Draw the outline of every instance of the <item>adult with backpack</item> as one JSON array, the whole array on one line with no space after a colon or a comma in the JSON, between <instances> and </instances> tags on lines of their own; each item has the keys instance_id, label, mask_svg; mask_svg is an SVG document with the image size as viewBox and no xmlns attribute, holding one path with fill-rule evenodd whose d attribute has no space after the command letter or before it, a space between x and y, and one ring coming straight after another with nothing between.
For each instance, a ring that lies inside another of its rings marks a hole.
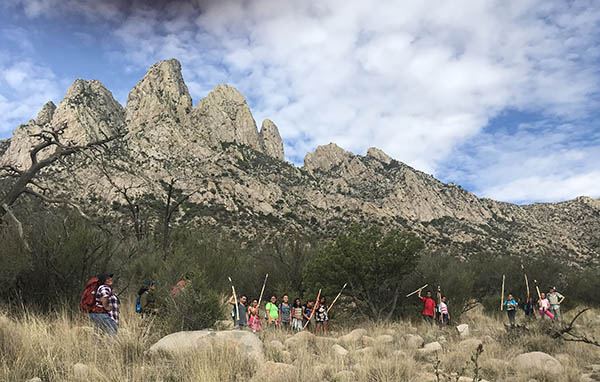
<instances>
[{"instance_id":1,"label":"adult with backpack","mask_svg":"<svg viewBox=\"0 0 600 382\"><path fill-rule=\"evenodd\" d=\"M156 300L154 294L156 287L157 283L152 280L147 280L144 284L140 289L136 300L136 312L142 314L142 316L150 315L158 313L158 309L156 306Z\"/></svg>"},{"instance_id":2,"label":"adult with backpack","mask_svg":"<svg viewBox=\"0 0 600 382\"><path fill-rule=\"evenodd\" d=\"M95 325L97 331L102 331L111 336L116 335L119 321L119 301L116 295L112 292L113 278L113 274L102 274L89 280L80 302L80 306L81 310L89 314L91 320Z\"/></svg>"}]
</instances>

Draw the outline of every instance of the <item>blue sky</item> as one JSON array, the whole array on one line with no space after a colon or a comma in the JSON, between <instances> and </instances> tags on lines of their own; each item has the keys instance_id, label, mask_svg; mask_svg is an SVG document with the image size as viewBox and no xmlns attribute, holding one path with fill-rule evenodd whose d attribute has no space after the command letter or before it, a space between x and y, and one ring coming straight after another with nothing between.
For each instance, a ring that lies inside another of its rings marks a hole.
<instances>
[{"instance_id":1,"label":"blue sky","mask_svg":"<svg viewBox=\"0 0 600 382\"><path fill-rule=\"evenodd\" d=\"M181 61L185 79L195 104L219 83L229 83L245 94L258 124L266 117L277 123L285 143L286 159L296 164L319 145L333 142L354 153L364 154L369 146L379 147L394 158L446 181L457 183L479 196L520 203L566 200L581 195L600 197L599 58L600 7L593 1L422 1L418 2L388 1L373 3L355 0L306 1L244 0L234 1L82 0L5 0L0 7L0 138L9 137L16 126L34 117L47 100L60 101L75 78L99 79L123 105L129 91L155 61L175 57Z\"/></svg>"}]
</instances>

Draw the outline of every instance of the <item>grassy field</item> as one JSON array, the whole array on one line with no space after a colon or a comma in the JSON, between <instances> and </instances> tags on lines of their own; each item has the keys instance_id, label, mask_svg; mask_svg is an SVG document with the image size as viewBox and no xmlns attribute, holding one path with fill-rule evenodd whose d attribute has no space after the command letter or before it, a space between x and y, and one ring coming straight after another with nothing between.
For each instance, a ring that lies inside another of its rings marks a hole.
<instances>
[{"instance_id":1,"label":"grassy field","mask_svg":"<svg viewBox=\"0 0 600 382\"><path fill-rule=\"evenodd\" d=\"M348 333L352 328L343 328L333 325L329 336L309 338L292 346L281 345L293 334L282 330L266 330L258 334L265 345L265 364L257 364L246 359L234 345L215 347L173 357L165 356L151 357L145 353L151 345L165 334L158 321L150 324L142 321L133 311L124 310L118 338L107 345L105 339L94 336L89 320L84 316L72 316L64 312L45 315L22 313L10 318L0 313L0 381L25 381L36 376L43 381L243 381L253 380L267 381L326 381L345 380L368 381L436 381L472 381L474 373L474 363L471 359L477 346L460 337L454 327L441 328L405 321L379 324L364 322L354 326L366 329L368 336L353 344L343 344L349 352L344 356L336 355L332 348L338 337ZM528 324L529 332L508 334L500 317L489 317L474 309L460 320L470 326L470 337L483 341L483 353L479 356L477 373L487 381L580 381L581 374L592 373L592 365L600 363L600 348L587 344L554 340L544 333L549 324L540 321ZM518 370L511 361L516 355L532 351L541 351L556 357L563 364L563 371L555 375L532 368L528 370ZM600 338L600 312L591 310L585 313L578 321L577 331L591 337ZM407 343L407 334L419 334L426 343L438 341L444 346L442 351L426 355ZM74 370L75 363L82 363L90 367L88 375L79 377ZM393 340L383 343L376 339L382 335L392 336ZM281 372L280 363L293 365ZM565 314L567 321L574 315L573 311Z\"/></svg>"}]
</instances>

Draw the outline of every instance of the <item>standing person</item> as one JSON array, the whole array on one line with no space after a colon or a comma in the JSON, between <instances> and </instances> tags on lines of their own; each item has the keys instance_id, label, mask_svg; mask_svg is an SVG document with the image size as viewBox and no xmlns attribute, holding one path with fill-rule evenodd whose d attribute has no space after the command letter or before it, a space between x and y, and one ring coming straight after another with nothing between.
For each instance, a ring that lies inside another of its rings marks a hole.
<instances>
[{"instance_id":1,"label":"standing person","mask_svg":"<svg viewBox=\"0 0 600 382\"><path fill-rule=\"evenodd\" d=\"M249 317L248 325L252 331L254 333L261 330L261 321L259 315L258 299L253 299L249 308L248 307Z\"/></svg>"},{"instance_id":2,"label":"standing person","mask_svg":"<svg viewBox=\"0 0 600 382\"><path fill-rule=\"evenodd\" d=\"M560 310L560 306L564 300L566 298L556 291L555 287L551 287L548 295L548 299L550 304L550 310L553 315L558 322L562 321L561 311Z\"/></svg>"},{"instance_id":3,"label":"standing person","mask_svg":"<svg viewBox=\"0 0 600 382\"><path fill-rule=\"evenodd\" d=\"M296 298L292 307L292 329L297 331L298 332L303 330L303 309L300 298Z\"/></svg>"},{"instance_id":4,"label":"standing person","mask_svg":"<svg viewBox=\"0 0 600 382\"><path fill-rule=\"evenodd\" d=\"M435 301L431 298L432 296L432 292L427 290L426 294L426 298L421 295L421 288L418 292L418 297L424 304L424 308L422 312L422 317L425 322L429 323L433 323L435 309L436 305Z\"/></svg>"},{"instance_id":5,"label":"standing person","mask_svg":"<svg viewBox=\"0 0 600 382\"><path fill-rule=\"evenodd\" d=\"M511 326L515 326L515 317L518 305L517 301L516 301L511 293L509 293L507 297L507 299L503 304L506 310L509 321Z\"/></svg>"},{"instance_id":6,"label":"standing person","mask_svg":"<svg viewBox=\"0 0 600 382\"><path fill-rule=\"evenodd\" d=\"M523 309L527 318L531 320L535 320L536 318L536 310L537 310L535 301L534 301L533 297L529 296L525 304L523 305Z\"/></svg>"},{"instance_id":7,"label":"standing person","mask_svg":"<svg viewBox=\"0 0 600 382\"><path fill-rule=\"evenodd\" d=\"M279 315L280 325L285 328L291 328L292 309L289 303L289 297L287 294L282 296L282 302L279 306L278 315Z\"/></svg>"},{"instance_id":8,"label":"standing person","mask_svg":"<svg viewBox=\"0 0 600 382\"><path fill-rule=\"evenodd\" d=\"M272 297L271 295L270 301L266 304L265 309L266 309L267 325L270 325L276 327L279 325L279 309L277 305L277 297L273 295Z\"/></svg>"},{"instance_id":9,"label":"standing person","mask_svg":"<svg viewBox=\"0 0 600 382\"><path fill-rule=\"evenodd\" d=\"M232 313L234 321L234 328L238 328L242 329L248 326L248 317L246 304L247 302L247 296L243 295L239 298L237 306L237 313L236 310L235 297L232 295L229 300L229 304L233 305ZM237 317L239 314L239 320Z\"/></svg>"},{"instance_id":10,"label":"standing person","mask_svg":"<svg viewBox=\"0 0 600 382\"><path fill-rule=\"evenodd\" d=\"M119 319L119 299L112 293L113 278L113 274L102 274L98 276L100 286L95 295L95 304L94 311L90 313L90 318L99 330L103 331L112 337L117 334L118 323Z\"/></svg>"},{"instance_id":11,"label":"standing person","mask_svg":"<svg viewBox=\"0 0 600 382\"><path fill-rule=\"evenodd\" d=\"M445 326L449 324L450 320L450 315L447 304L447 300L446 296L442 296L438 305L439 317L440 324L441 326Z\"/></svg>"},{"instance_id":12,"label":"standing person","mask_svg":"<svg viewBox=\"0 0 600 382\"><path fill-rule=\"evenodd\" d=\"M303 328L305 327L310 330L311 324L310 322L311 318L311 313L313 309L315 302L314 300L309 300L306 305L303 309Z\"/></svg>"},{"instance_id":13,"label":"standing person","mask_svg":"<svg viewBox=\"0 0 600 382\"><path fill-rule=\"evenodd\" d=\"M151 280L147 280L144 285L138 292L138 297L136 303L136 311L142 314L142 318L143 316L157 314L159 309L156 307L156 301L154 293L156 289L156 282Z\"/></svg>"},{"instance_id":14,"label":"standing person","mask_svg":"<svg viewBox=\"0 0 600 382\"><path fill-rule=\"evenodd\" d=\"M546 294L542 291L541 296L541 297L538 302L539 310L541 318L544 319L544 315L548 316L552 322L554 320L554 316L550 310L550 303L548 299L546 298Z\"/></svg>"},{"instance_id":15,"label":"standing person","mask_svg":"<svg viewBox=\"0 0 600 382\"><path fill-rule=\"evenodd\" d=\"M316 334L320 333L327 336L328 328L328 307L326 304L326 298L323 296L321 296L318 302L317 308L315 313L316 329Z\"/></svg>"}]
</instances>

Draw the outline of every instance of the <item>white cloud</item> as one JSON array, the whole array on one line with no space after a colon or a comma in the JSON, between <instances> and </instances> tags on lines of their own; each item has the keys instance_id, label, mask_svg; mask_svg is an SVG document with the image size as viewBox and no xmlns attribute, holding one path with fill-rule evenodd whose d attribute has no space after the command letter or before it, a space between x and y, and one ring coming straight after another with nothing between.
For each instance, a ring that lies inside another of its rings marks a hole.
<instances>
[{"instance_id":1,"label":"white cloud","mask_svg":"<svg viewBox=\"0 0 600 382\"><path fill-rule=\"evenodd\" d=\"M598 41L600 11L593 0L554 2L539 0L508 1L468 1L370 2L347 0L289 2L274 0L164 2L108 1L8 0L22 7L31 18L71 12L115 24L114 35L121 45L110 57L123 57L127 65L145 69L158 60L175 57L182 61L185 78L196 102L218 83L227 82L239 88L247 97L257 119L270 118L280 127L288 159L297 163L318 145L334 142L353 152L364 153L369 146L378 146L392 156L424 171L467 179L478 193L508 201L543 196L548 178L569 192L548 194L548 198L570 197L595 185L578 180L594 172L581 164L596 152L585 147L577 157L577 144L568 147L571 156L552 155L553 145L527 150L488 142L490 135L482 130L490 121L505 109L536 113L548 119L578 121L588 116L598 107ZM574 136L540 125L537 131L525 136L506 133L502 139L509 142L532 139L567 141ZM456 152L456 148L472 139L481 144L474 156ZM462 168L443 165L459 156ZM495 164L486 154L504 158ZM527 166L512 165L511 160L515 158ZM566 157L571 166L559 165ZM528 193L516 190L525 188L534 190Z\"/></svg>"},{"instance_id":2,"label":"white cloud","mask_svg":"<svg viewBox=\"0 0 600 382\"><path fill-rule=\"evenodd\" d=\"M192 94L196 100L219 82L228 82L238 87L249 99L257 119L270 118L277 123L284 138L288 157L295 161L317 145L336 142L355 152L364 152L368 146L379 146L394 157L432 173L457 144L481 131L489 120L506 108L531 109L553 115L572 116L585 114L592 106L598 86L597 74L590 64L599 57L594 36L600 14L590 3L580 2L551 4L541 1L528 1L511 4L497 1L427 2L379 2L375 5L363 1L293 2L259 0L248 2L213 2L196 18L194 12L164 14L151 10L136 11L116 30L131 61L145 67L160 59L177 56L183 63L186 80L193 82Z\"/></svg>"}]
</instances>

